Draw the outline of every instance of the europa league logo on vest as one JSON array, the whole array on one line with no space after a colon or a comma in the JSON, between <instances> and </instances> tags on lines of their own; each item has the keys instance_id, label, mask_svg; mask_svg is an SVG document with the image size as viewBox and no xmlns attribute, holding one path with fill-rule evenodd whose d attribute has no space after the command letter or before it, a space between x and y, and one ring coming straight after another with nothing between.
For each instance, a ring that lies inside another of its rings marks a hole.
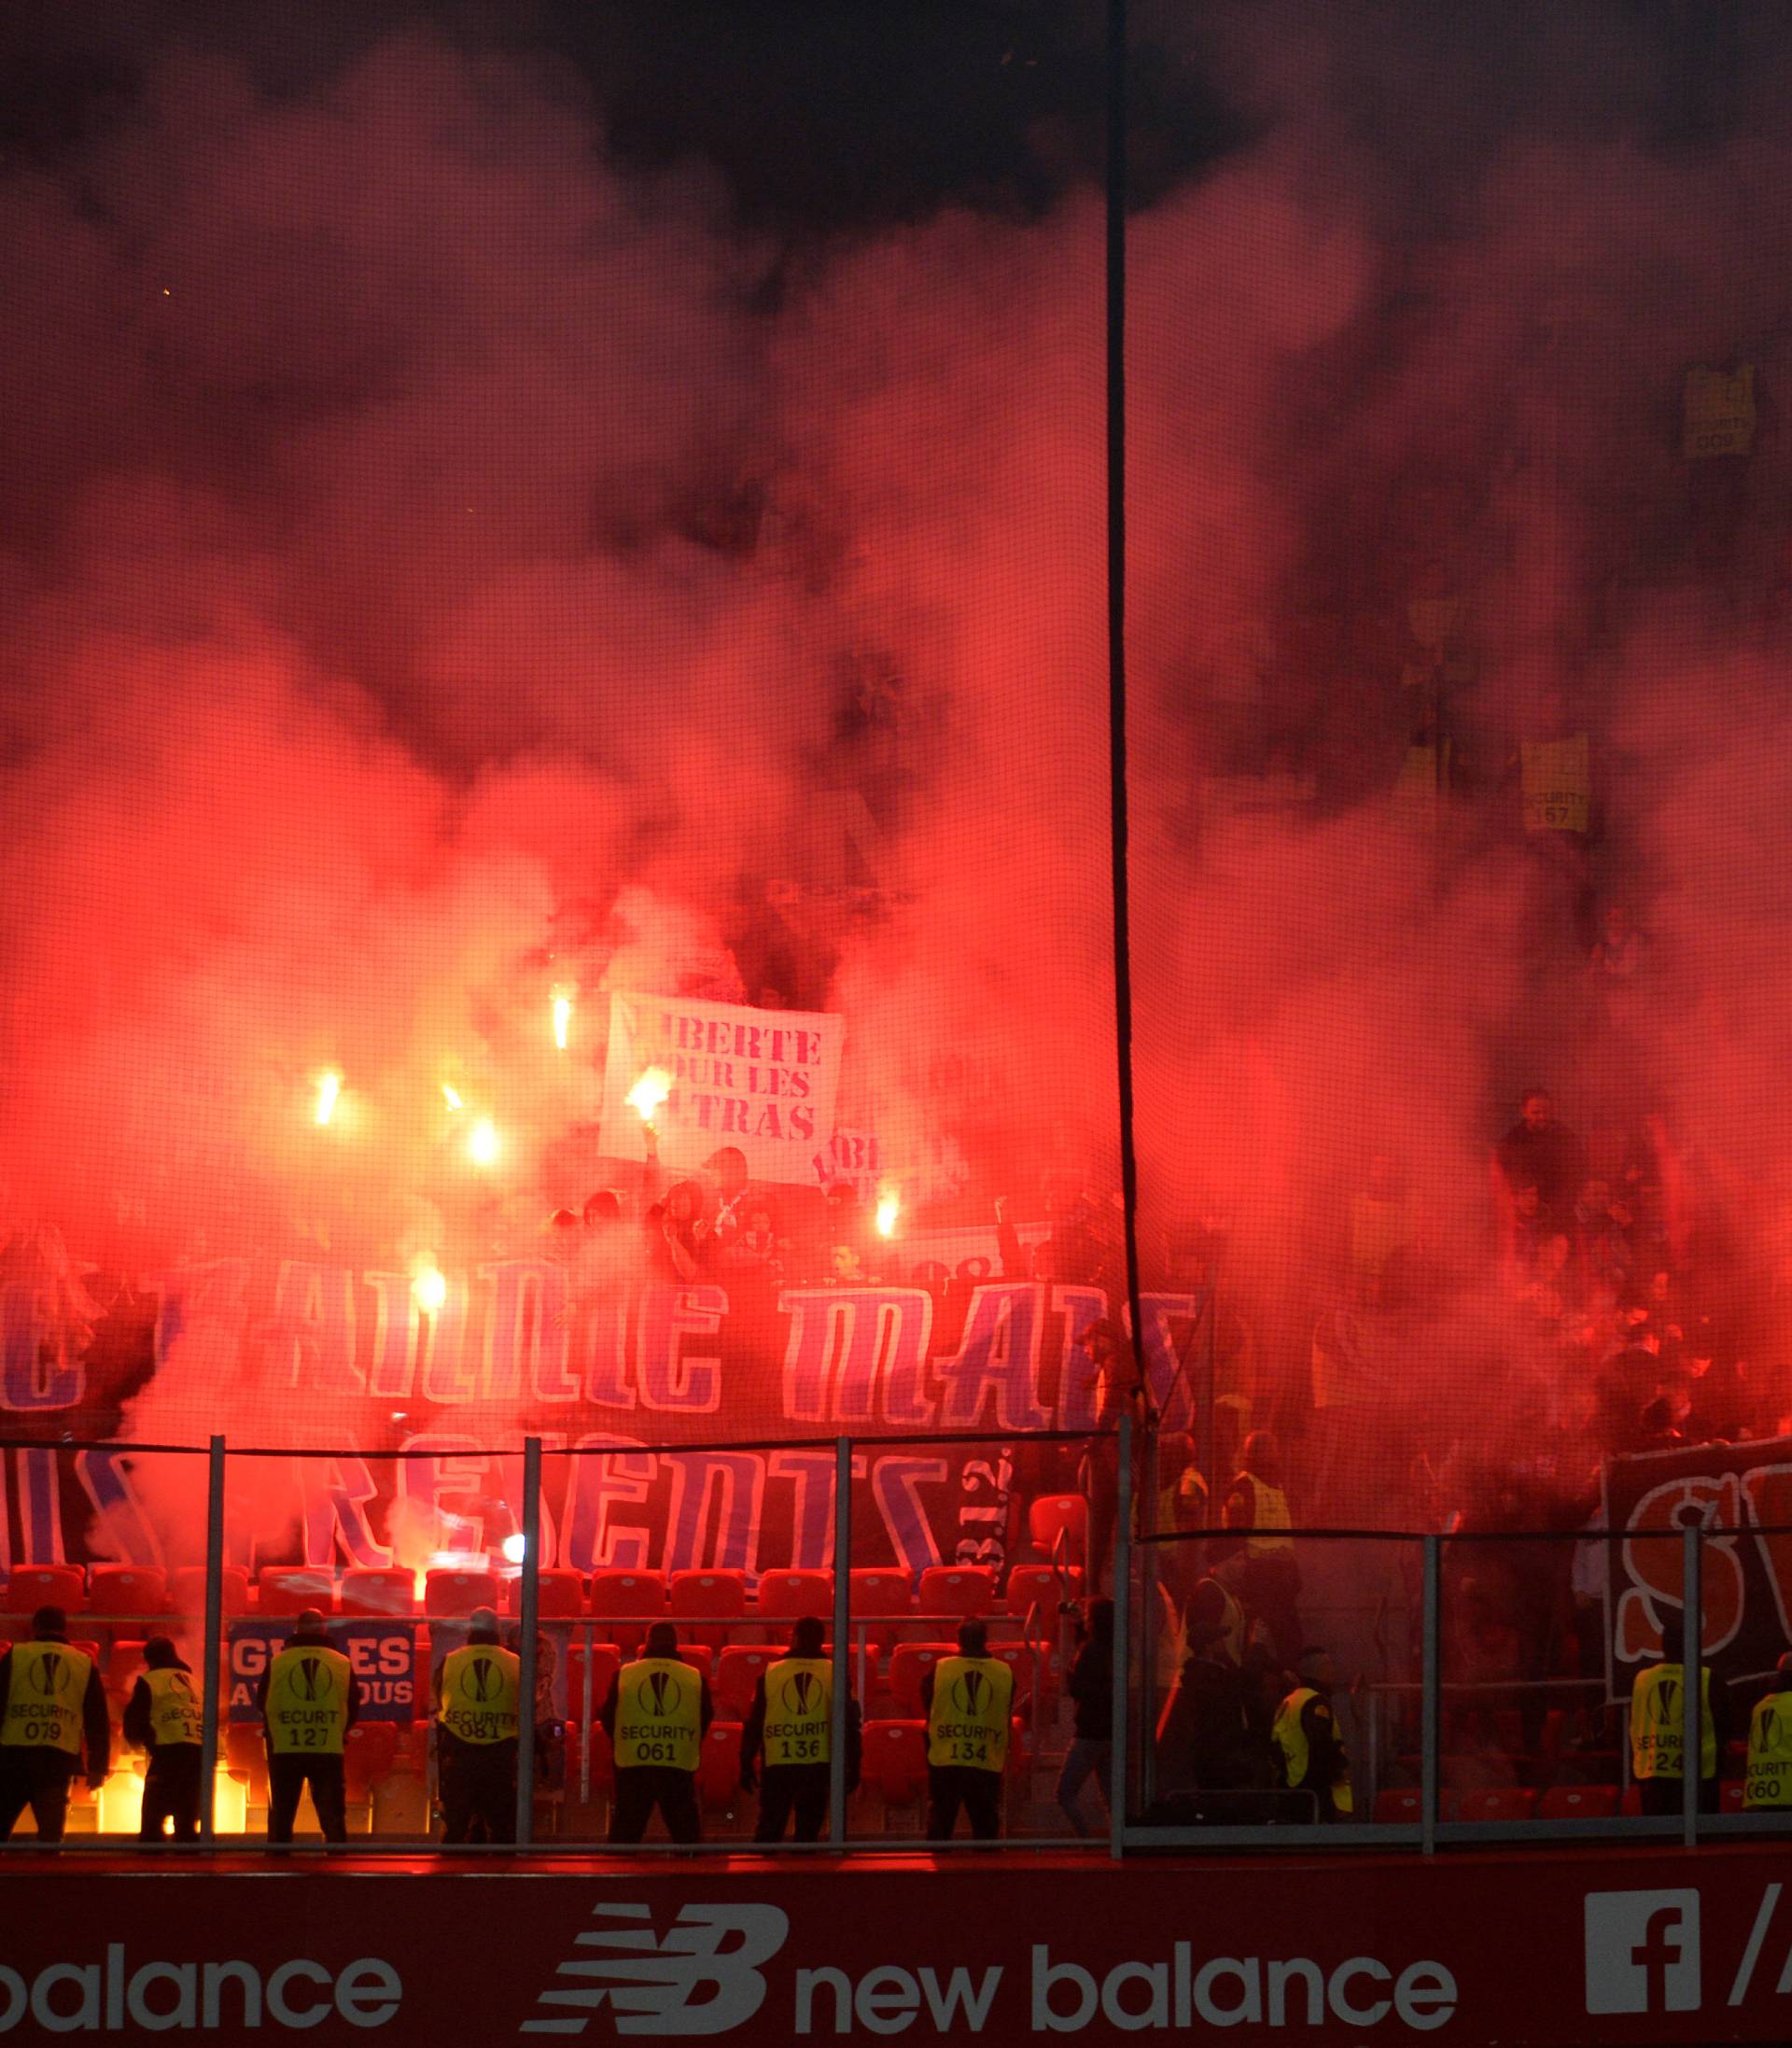
<instances>
[{"instance_id":1,"label":"europa league logo on vest","mask_svg":"<svg viewBox=\"0 0 1792 2048\"><path fill-rule=\"evenodd\" d=\"M953 1703L966 1718L975 1720L981 1718L988 1682L987 1676L982 1672L969 1671L962 1674L955 1680L952 1690Z\"/></svg>"},{"instance_id":2,"label":"europa league logo on vest","mask_svg":"<svg viewBox=\"0 0 1792 2048\"><path fill-rule=\"evenodd\" d=\"M498 1686L498 1677L496 1666L490 1658L477 1658L463 1669L460 1679L460 1690L463 1695L482 1704L494 1697Z\"/></svg>"},{"instance_id":3,"label":"europa league logo on vest","mask_svg":"<svg viewBox=\"0 0 1792 2048\"><path fill-rule=\"evenodd\" d=\"M68 1690L71 1674L67 1660L53 1652L48 1652L35 1661L33 1677L36 1691L47 1697L57 1695Z\"/></svg>"},{"instance_id":4,"label":"europa league logo on vest","mask_svg":"<svg viewBox=\"0 0 1792 2048\"><path fill-rule=\"evenodd\" d=\"M651 1673L643 1704L646 1711L657 1718L665 1718L677 1711L682 1698L682 1690L669 1673L662 1670Z\"/></svg>"},{"instance_id":5,"label":"europa league logo on vest","mask_svg":"<svg viewBox=\"0 0 1792 2048\"><path fill-rule=\"evenodd\" d=\"M310 1702L327 1701L333 1691L335 1680L332 1674L318 1657L305 1657L301 1660L297 1669L296 1689L301 1698Z\"/></svg>"},{"instance_id":6,"label":"europa league logo on vest","mask_svg":"<svg viewBox=\"0 0 1792 2048\"><path fill-rule=\"evenodd\" d=\"M798 1719L807 1718L814 1710L814 1704L818 1702L819 1685L813 1673L800 1672L791 1676L782 1688L782 1699L786 1711Z\"/></svg>"}]
</instances>

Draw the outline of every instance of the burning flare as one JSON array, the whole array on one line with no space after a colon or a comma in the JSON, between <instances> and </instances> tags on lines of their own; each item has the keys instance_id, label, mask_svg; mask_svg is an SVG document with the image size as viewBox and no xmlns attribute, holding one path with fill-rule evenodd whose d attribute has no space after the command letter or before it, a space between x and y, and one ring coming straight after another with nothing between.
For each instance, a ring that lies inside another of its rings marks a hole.
<instances>
[{"instance_id":1,"label":"burning flare","mask_svg":"<svg viewBox=\"0 0 1792 2048\"><path fill-rule=\"evenodd\" d=\"M562 991L556 991L553 998L553 1015L555 1046L562 1051L567 1049L569 1023L572 1010L572 997Z\"/></svg>"},{"instance_id":2,"label":"burning flare","mask_svg":"<svg viewBox=\"0 0 1792 2048\"><path fill-rule=\"evenodd\" d=\"M447 1107L451 1112L459 1111L464 1107L463 1100L459 1093L450 1085L444 1082L441 1086L441 1092Z\"/></svg>"},{"instance_id":3,"label":"burning flare","mask_svg":"<svg viewBox=\"0 0 1792 2048\"><path fill-rule=\"evenodd\" d=\"M422 1312L432 1316L439 1312L447 1298L448 1285L445 1276L427 1258L414 1269L411 1291L416 1306Z\"/></svg>"},{"instance_id":4,"label":"burning flare","mask_svg":"<svg viewBox=\"0 0 1792 2048\"><path fill-rule=\"evenodd\" d=\"M319 1126L328 1126L330 1122L340 1096L343 1081L341 1073L331 1069L321 1074L316 1081L316 1096L314 1113L315 1122Z\"/></svg>"},{"instance_id":5,"label":"burning flare","mask_svg":"<svg viewBox=\"0 0 1792 2048\"><path fill-rule=\"evenodd\" d=\"M500 1150L500 1139L496 1128L489 1118L482 1118L474 1127L469 1136L468 1145L469 1155L475 1163L483 1166L492 1165L497 1159Z\"/></svg>"},{"instance_id":6,"label":"burning flare","mask_svg":"<svg viewBox=\"0 0 1792 2048\"><path fill-rule=\"evenodd\" d=\"M888 1239L893 1235L901 1212L900 1199L893 1190L887 1188L880 1191L875 1210L875 1227L880 1236Z\"/></svg>"},{"instance_id":7,"label":"burning flare","mask_svg":"<svg viewBox=\"0 0 1792 2048\"><path fill-rule=\"evenodd\" d=\"M651 1066L645 1071L625 1098L626 1102L637 1111L644 1123L651 1123L655 1113L669 1096L673 1079L661 1068Z\"/></svg>"}]
</instances>

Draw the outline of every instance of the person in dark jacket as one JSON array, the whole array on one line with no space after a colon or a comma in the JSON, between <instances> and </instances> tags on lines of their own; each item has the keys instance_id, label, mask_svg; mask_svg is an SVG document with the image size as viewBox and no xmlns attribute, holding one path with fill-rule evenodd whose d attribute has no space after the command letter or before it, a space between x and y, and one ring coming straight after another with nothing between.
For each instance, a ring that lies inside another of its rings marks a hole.
<instances>
[{"instance_id":1,"label":"person in dark jacket","mask_svg":"<svg viewBox=\"0 0 1792 2048\"><path fill-rule=\"evenodd\" d=\"M168 1831L177 1840L197 1840L200 1830L203 1702L189 1667L169 1637L158 1634L144 1644L145 1673L138 1677L122 1716L122 1732L127 1741L149 1756L144 1785L139 1838L144 1843L161 1842Z\"/></svg>"},{"instance_id":2,"label":"person in dark jacket","mask_svg":"<svg viewBox=\"0 0 1792 2048\"><path fill-rule=\"evenodd\" d=\"M1200 1601L1192 1602L1187 1628L1189 1653L1161 1717L1157 1731L1160 1782L1165 1789L1236 1790L1261 1788L1268 1781L1268 1760L1254 1737L1253 1706L1243 1674L1227 1650L1227 1623L1218 1616L1209 1618Z\"/></svg>"},{"instance_id":3,"label":"person in dark jacket","mask_svg":"<svg viewBox=\"0 0 1792 2048\"><path fill-rule=\"evenodd\" d=\"M823 1624L817 1617L804 1617L794 1623L789 1651L759 1677L740 1736L740 1781L743 1790L761 1789L756 1843L778 1843L793 1817L796 1842L818 1842L828 1815L832 1768L833 1672L823 1654ZM846 1714L846 1792L857 1790L862 1768L861 1710L857 1700L848 1696ZM763 1781L756 1766L763 1756Z\"/></svg>"},{"instance_id":4,"label":"person in dark jacket","mask_svg":"<svg viewBox=\"0 0 1792 2048\"><path fill-rule=\"evenodd\" d=\"M1097 1599L1088 1606L1083 1643L1071 1671L1067 1690L1074 1707L1073 1735L1057 1787L1056 1798L1079 1837L1094 1834L1081 1808L1080 1797L1091 1774L1097 1779L1106 1807L1112 1812L1112 1757L1114 1606L1110 1599Z\"/></svg>"},{"instance_id":5,"label":"person in dark jacket","mask_svg":"<svg viewBox=\"0 0 1792 2048\"><path fill-rule=\"evenodd\" d=\"M609 1833L610 1843L631 1845L643 1841L656 1807L674 1843L692 1844L701 1840L702 1826L697 1789L702 1741L713 1722L714 1709L707 1679L679 1657L675 1624L658 1620L648 1630L642 1655L620 1668L597 1716L614 1748L617 1789Z\"/></svg>"},{"instance_id":6,"label":"person in dark jacket","mask_svg":"<svg viewBox=\"0 0 1792 2048\"><path fill-rule=\"evenodd\" d=\"M34 1614L32 1640L13 1645L0 1659L0 1841L8 1837L25 1805L31 1805L39 1839L49 1845L63 1841L72 1781L79 1770L85 1746L87 1784L95 1791L105 1783L110 1762L110 1729L104 1690L94 1659L68 1643L66 1616L62 1608L47 1605Z\"/></svg>"}]
</instances>

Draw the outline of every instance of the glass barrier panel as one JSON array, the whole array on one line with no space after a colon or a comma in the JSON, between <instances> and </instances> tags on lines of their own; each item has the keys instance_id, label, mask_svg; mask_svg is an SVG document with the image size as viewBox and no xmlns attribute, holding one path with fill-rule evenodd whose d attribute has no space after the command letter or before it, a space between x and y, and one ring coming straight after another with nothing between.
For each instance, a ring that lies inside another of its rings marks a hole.
<instances>
[{"instance_id":1,"label":"glass barrier panel","mask_svg":"<svg viewBox=\"0 0 1792 2048\"><path fill-rule=\"evenodd\" d=\"M1261 1532L1183 1531L1142 1542L1135 1550L1128 1652L1137 1760L1129 1777L1128 1819L1148 1829L1418 1820L1420 1775L1420 1675L1422 1599L1421 1542L1409 1536L1312 1534L1277 1529Z\"/></svg>"}]
</instances>

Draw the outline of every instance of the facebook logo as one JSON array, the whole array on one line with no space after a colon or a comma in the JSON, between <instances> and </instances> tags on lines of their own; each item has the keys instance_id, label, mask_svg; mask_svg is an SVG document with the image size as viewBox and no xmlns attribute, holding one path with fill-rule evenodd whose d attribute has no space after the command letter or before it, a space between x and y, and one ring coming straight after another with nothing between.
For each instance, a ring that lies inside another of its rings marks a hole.
<instances>
[{"instance_id":1,"label":"facebook logo","mask_svg":"<svg viewBox=\"0 0 1792 2048\"><path fill-rule=\"evenodd\" d=\"M1689 1888L1589 1893L1585 1901L1586 2000L1589 2014L1693 2012L1701 2007L1699 1891Z\"/></svg>"}]
</instances>

